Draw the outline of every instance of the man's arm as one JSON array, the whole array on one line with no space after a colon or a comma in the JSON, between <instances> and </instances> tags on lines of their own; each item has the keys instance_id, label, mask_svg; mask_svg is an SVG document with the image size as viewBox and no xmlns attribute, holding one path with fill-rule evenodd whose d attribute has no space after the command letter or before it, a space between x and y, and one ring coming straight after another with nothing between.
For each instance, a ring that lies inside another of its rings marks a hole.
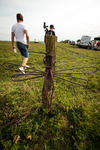
<instances>
[{"instance_id":1,"label":"man's arm","mask_svg":"<svg viewBox=\"0 0 100 150\"><path fill-rule=\"evenodd\" d=\"M11 32L11 37L12 45L13 51L15 49L14 42L14 35L15 37L14 32Z\"/></svg>"},{"instance_id":2,"label":"man's arm","mask_svg":"<svg viewBox=\"0 0 100 150\"><path fill-rule=\"evenodd\" d=\"M26 35L27 42L28 48L29 50L29 35L27 30L24 30L24 32Z\"/></svg>"}]
</instances>

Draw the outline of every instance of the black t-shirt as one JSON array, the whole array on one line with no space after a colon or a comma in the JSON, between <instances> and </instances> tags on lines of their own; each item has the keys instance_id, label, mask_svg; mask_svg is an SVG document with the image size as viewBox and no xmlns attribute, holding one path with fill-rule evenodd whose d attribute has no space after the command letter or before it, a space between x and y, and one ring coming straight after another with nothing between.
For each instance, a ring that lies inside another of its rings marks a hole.
<instances>
[{"instance_id":1,"label":"black t-shirt","mask_svg":"<svg viewBox=\"0 0 100 150\"><path fill-rule=\"evenodd\" d=\"M49 31L46 31L46 35L47 34L55 36L55 32L51 30L47 30Z\"/></svg>"},{"instance_id":2,"label":"black t-shirt","mask_svg":"<svg viewBox=\"0 0 100 150\"><path fill-rule=\"evenodd\" d=\"M55 36L55 32L51 30L47 30L49 31L46 31L45 35L47 34ZM44 43L45 41L45 37L44 38Z\"/></svg>"}]
</instances>

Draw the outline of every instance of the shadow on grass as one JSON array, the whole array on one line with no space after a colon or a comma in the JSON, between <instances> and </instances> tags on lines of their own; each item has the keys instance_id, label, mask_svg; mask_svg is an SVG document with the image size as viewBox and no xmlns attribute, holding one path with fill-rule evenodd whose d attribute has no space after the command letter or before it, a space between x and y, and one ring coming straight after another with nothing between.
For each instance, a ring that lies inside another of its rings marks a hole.
<instances>
[{"instance_id":1,"label":"shadow on grass","mask_svg":"<svg viewBox=\"0 0 100 150\"><path fill-rule=\"evenodd\" d=\"M0 116L1 128L0 143L1 149L5 149L9 150L14 149L19 150L19 149L23 150L27 149L28 150L59 150L89 150L87 149L95 150L93 149L99 150L100 148L100 136L99 125L97 124L92 124L95 122L91 121L94 118L90 119L88 118L89 114L88 115L85 111L84 106L78 106L70 107L72 106L64 107L62 106L57 103L52 106L52 113L50 117L48 114L48 109L41 109L41 104L37 105L38 104L34 104L32 107L28 105L26 111L22 112L18 111L14 111L14 107L12 103L7 101L6 94L5 96L1 96L2 101L0 101L0 106L1 118ZM96 118L94 119L98 119L98 115L94 117ZM9 115L10 111L12 115L10 117Z\"/></svg>"}]
</instances>

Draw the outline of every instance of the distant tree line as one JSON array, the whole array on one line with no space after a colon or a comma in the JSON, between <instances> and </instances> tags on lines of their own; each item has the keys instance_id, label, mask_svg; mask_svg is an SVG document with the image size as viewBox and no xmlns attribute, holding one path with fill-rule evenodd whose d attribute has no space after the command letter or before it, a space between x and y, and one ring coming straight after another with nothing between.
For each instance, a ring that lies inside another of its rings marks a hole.
<instances>
[{"instance_id":1,"label":"distant tree line","mask_svg":"<svg viewBox=\"0 0 100 150\"><path fill-rule=\"evenodd\" d=\"M59 41L62 43L69 43L70 40L65 40L63 41Z\"/></svg>"},{"instance_id":2,"label":"distant tree line","mask_svg":"<svg viewBox=\"0 0 100 150\"><path fill-rule=\"evenodd\" d=\"M70 43L71 40L65 40L63 41L63 40L59 42L61 43ZM80 39L78 39L77 42L80 42Z\"/></svg>"}]
</instances>

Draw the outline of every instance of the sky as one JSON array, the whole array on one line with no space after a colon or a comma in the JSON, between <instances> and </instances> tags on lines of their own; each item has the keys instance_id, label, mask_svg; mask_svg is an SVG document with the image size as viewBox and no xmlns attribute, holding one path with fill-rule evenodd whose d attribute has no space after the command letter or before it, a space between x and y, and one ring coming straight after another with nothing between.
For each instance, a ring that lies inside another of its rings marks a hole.
<instances>
[{"instance_id":1,"label":"sky","mask_svg":"<svg viewBox=\"0 0 100 150\"><path fill-rule=\"evenodd\" d=\"M36 39L40 41L43 41L45 32L43 28L43 22L46 22L46 25L50 26L50 24L53 24L55 28L55 32L57 37L58 37L58 42L65 40L78 41L76 40L81 39L82 35L90 35L92 40L95 37L100 36L100 0L0 0L0 40L3 41L11 41L11 32L12 24L13 26L16 22L16 15L17 13L21 13L23 15L24 19L24 23L27 27L29 33L30 39L30 41L34 41L34 39Z\"/></svg>"}]
</instances>

